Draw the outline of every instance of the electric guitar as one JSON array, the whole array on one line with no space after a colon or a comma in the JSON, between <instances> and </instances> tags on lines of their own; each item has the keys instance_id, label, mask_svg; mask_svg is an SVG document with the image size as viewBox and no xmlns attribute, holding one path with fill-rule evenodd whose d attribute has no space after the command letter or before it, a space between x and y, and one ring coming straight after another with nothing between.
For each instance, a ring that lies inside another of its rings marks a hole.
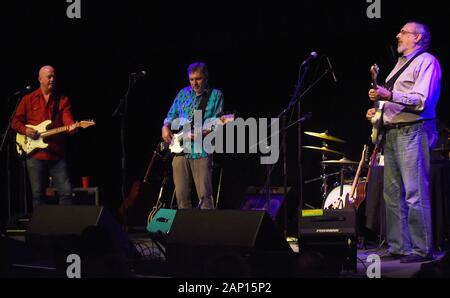
<instances>
[{"instance_id":1,"label":"electric guitar","mask_svg":"<svg viewBox=\"0 0 450 298\"><path fill-rule=\"evenodd\" d=\"M189 131L185 131L183 130L175 134L173 134L171 143L169 145L169 150L173 153L178 154L183 152L185 148L183 140L188 139L193 139L194 135ZM208 123L208 120L206 120L208 125L205 127L210 127L214 125L225 125L226 123L234 121L234 114L225 114L214 120ZM211 129L206 129L199 132L204 135L212 131ZM185 125L190 123L188 121Z\"/></svg>"},{"instance_id":2,"label":"electric guitar","mask_svg":"<svg viewBox=\"0 0 450 298\"><path fill-rule=\"evenodd\" d=\"M16 138L17 151L21 155L25 153L29 154L38 149L43 149L48 147L48 145L45 141L46 137L54 136L62 133L66 133L69 129L69 126L64 126L47 130L48 126L53 122L50 120L46 120L37 125L33 125L27 124L26 126L35 130L39 133L39 138L35 139L19 133L17 133ZM95 125L95 122L92 120L84 120L75 123L77 127L86 128Z\"/></svg>"},{"instance_id":3,"label":"electric guitar","mask_svg":"<svg viewBox=\"0 0 450 298\"><path fill-rule=\"evenodd\" d=\"M382 136L382 125L383 115L384 101L378 101L374 103L376 111L376 112L374 116L371 120L372 127L371 140L373 144L378 144L381 142ZM373 65L372 65L370 69L371 77L371 84L373 89L377 89L378 87L377 81L377 77L379 73L379 67L375 64Z\"/></svg>"}]
</instances>

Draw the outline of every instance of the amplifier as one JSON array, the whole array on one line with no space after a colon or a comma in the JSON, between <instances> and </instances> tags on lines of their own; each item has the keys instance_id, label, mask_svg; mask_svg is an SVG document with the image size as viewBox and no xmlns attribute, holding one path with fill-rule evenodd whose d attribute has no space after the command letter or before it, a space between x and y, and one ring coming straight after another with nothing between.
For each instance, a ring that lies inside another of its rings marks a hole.
<instances>
[{"instance_id":1,"label":"amplifier","mask_svg":"<svg viewBox=\"0 0 450 298\"><path fill-rule=\"evenodd\" d=\"M356 235L356 229L355 225L356 221L356 214L355 209L351 208L346 209L328 210L303 210L301 216L300 214L299 229L300 235L333 235L337 236L342 235Z\"/></svg>"},{"instance_id":2,"label":"amplifier","mask_svg":"<svg viewBox=\"0 0 450 298\"><path fill-rule=\"evenodd\" d=\"M326 259L329 266L330 273L338 274L343 270L352 270L356 272L357 246L356 225L356 212L354 208L330 210L303 210L299 222L299 252L312 252L319 253Z\"/></svg>"},{"instance_id":3,"label":"amplifier","mask_svg":"<svg viewBox=\"0 0 450 298\"><path fill-rule=\"evenodd\" d=\"M84 188L80 187L75 187L77 188L72 188L72 204L75 205L94 205L99 206L99 188L97 187L88 187Z\"/></svg>"}]
</instances>

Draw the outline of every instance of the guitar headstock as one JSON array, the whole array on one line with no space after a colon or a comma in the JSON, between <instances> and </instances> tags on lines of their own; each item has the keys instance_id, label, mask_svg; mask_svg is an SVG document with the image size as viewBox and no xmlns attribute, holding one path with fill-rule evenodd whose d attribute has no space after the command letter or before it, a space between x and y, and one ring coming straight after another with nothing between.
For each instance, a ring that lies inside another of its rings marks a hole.
<instances>
[{"instance_id":1,"label":"guitar headstock","mask_svg":"<svg viewBox=\"0 0 450 298\"><path fill-rule=\"evenodd\" d=\"M365 152L366 150L364 157L364 164L370 165L368 164L370 164L370 158L369 145L366 144L366 148Z\"/></svg>"},{"instance_id":2,"label":"guitar headstock","mask_svg":"<svg viewBox=\"0 0 450 298\"><path fill-rule=\"evenodd\" d=\"M368 148L369 147L365 144L363 149L361 158L361 162L364 162L366 157L366 153Z\"/></svg>"},{"instance_id":3,"label":"guitar headstock","mask_svg":"<svg viewBox=\"0 0 450 298\"><path fill-rule=\"evenodd\" d=\"M77 126L83 128L85 128L96 125L94 120L81 120L83 121L79 121Z\"/></svg>"},{"instance_id":4,"label":"guitar headstock","mask_svg":"<svg viewBox=\"0 0 450 298\"><path fill-rule=\"evenodd\" d=\"M373 64L370 69L371 78L372 82L372 86L373 88L377 88L377 79L379 72L379 68L377 64Z\"/></svg>"}]
</instances>

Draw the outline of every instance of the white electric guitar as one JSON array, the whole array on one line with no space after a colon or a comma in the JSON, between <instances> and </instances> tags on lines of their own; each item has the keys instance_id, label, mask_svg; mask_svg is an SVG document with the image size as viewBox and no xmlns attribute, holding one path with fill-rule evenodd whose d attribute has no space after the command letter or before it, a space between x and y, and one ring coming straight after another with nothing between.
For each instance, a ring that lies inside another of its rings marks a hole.
<instances>
[{"instance_id":1,"label":"white electric guitar","mask_svg":"<svg viewBox=\"0 0 450 298\"><path fill-rule=\"evenodd\" d=\"M26 127L32 128L39 133L39 138L35 139L19 133L17 133L16 138L17 150L20 155L24 153L29 154L38 149L43 149L48 147L48 145L45 141L45 138L63 133L65 133L69 130L69 126L64 126L47 130L48 126L53 122L50 120L46 120L37 125L33 125L27 124ZM86 128L95 125L95 122L91 120L85 120L74 123L76 127Z\"/></svg>"},{"instance_id":2,"label":"white electric guitar","mask_svg":"<svg viewBox=\"0 0 450 298\"><path fill-rule=\"evenodd\" d=\"M381 142L382 136L382 125L383 115L384 101L377 101L376 103L375 101L375 106L376 112L374 116L371 120L372 127L371 140L373 144L378 144ZM370 71L371 75L372 87L373 89L377 89L378 87L377 81L377 77L379 73L379 67L375 64L371 66Z\"/></svg>"},{"instance_id":3,"label":"white electric guitar","mask_svg":"<svg viewBox=\"0 0 450 298\"><path fill-rule=\"evenodd\" d=\"M192 140L194 136L190 131L187 132L183 130L179 132L174 134L173 134L171 143L169 145L169 150L173 153L178 154L183 152L185 148L183 140L187 139L191 139ZM214 125L225 125L226 123L234 121L234 114L227 114L223 115L218 118L211 121L205 120L210 123L207 127L210 127ZM205 129L207 130L203 130L200 132L204 135L212 131L210 130L212 129Z\"/></svg>"}]
</instances>

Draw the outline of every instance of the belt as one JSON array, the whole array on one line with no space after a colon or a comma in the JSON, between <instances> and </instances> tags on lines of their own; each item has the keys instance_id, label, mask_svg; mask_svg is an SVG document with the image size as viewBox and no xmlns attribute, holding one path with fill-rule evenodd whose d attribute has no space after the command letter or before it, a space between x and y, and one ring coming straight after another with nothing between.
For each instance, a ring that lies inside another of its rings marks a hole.
<instances>
[{"instance_id":1,"label":"belt","mask_svg":"<svg viewBox=\"0 0 450 298\"><path fill-rule=\"evenodd\" d=\"M427 120L423 119L421 120L414 121L412 122L408 122L396 123L384 125L385 130L396 129L398 129L404 127L409 126L420 123L423 123Z\"/></svg>"}]
</instances>

